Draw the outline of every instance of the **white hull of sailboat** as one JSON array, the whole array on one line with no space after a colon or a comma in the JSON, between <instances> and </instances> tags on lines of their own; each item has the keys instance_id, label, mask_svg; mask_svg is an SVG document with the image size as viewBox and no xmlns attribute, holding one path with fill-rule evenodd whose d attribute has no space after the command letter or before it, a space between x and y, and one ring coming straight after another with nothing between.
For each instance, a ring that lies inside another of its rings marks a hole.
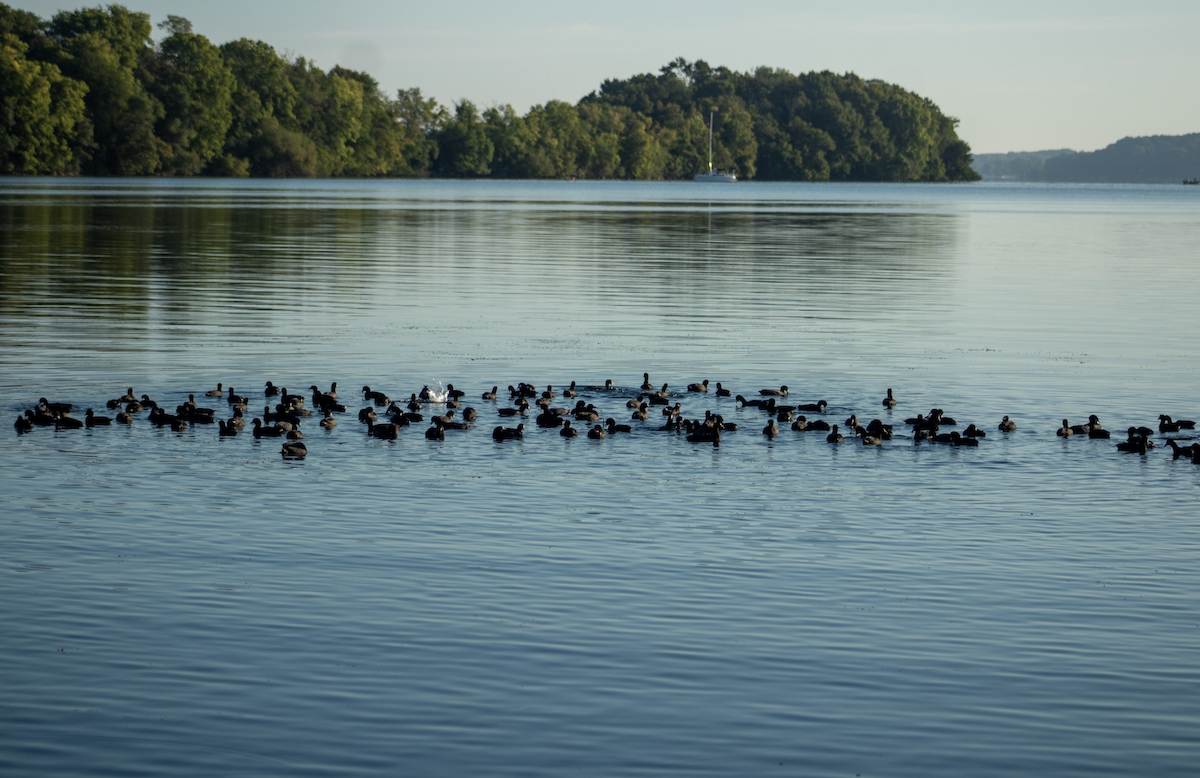
<instances>
[{"instance_id":1,"label":"white hull of sailboat","mask_svg":"<svg viewBox=\"0 0 1200 778\"><path fill-rule=\"evenodd\" d=\"M717 172L713 173L704 173L695 175L695 181L706 183L734 183L738 180L735 175Z\"/></svg>"}]
</instances>

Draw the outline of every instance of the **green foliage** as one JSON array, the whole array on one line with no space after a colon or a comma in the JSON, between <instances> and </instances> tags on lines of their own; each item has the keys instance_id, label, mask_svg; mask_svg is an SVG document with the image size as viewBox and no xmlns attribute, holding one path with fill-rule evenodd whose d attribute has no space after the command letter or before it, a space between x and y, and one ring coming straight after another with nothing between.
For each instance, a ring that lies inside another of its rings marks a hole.
<instances>
[{"instance_id":1,"label":"green foliage","mask_svg":"<svg viewBox=\"0 0 1200 778\"><path fill-rule=\"evenodd\" d=\"M477 107L466 99L456 103L454 116L443 123L437 128L435 135L439 148L439 156L434 167L436 174L458 177L472 177L488 175L491 171L490 165L495 154L495 146L489 135L488 126L480 116Z\"/></svg>"},{"instance_id":2,"label":"green foliage","mask_svg":"<svg viewBox=\"0 0 1200 778\"><path fill-rule=\"evenodd\" d=\"M86 86L80 82L63 76L55 64L26 60L27 45L12 33L0 33L0 174L46 174L66 171L71 161L72 152L69 142L76 126L83 118Z\"/></svg>"},{"instance_id":3,"label":"green foliage","mask_svg":"<svg viewBox=\"0 0 1200 778\"><path fill-rule=\"evenodd\" d=\"M370 75L337 66L325 71L307 59L282 57L268 43L242 39L215 46L182 17L170 15L160 26L165 36L154 46L149 15L115 5L59 12L48 21L0 3L0 152L4 172L112 175L319 176L480 176L530 178L688 179L709 168L710 121L713 165L748 179L817 181L836 180L933 181L976 179L969 146L956 136L956 120L944 116L935 104L896 85L828 72L797 74L765 67L748 74L679 58L653 73L608 81L575 105L555 99L519 115L509 104L481 110L465 99L447 108L412 87L389 98Z\"/></svg>"},{"instance_id":4,"label":"green foliage","mask_svg":"<svg viewBox=\"0 0 1200 778\"><path fill-rule=\"evenodd\" d=\"M162 26L172 33L160 43L152 68L152 91L164 107L164 114L157 124L157 136L168 143L170 150L164 161L164 170L178 175L197 175L212 160L221 155L232 120L230 107L236 82L219 49L202 36L192 33L190 21L172 15Z\"/></svg>"},{"instance_id":5,"label":"green foliage","mask_svg":"<svg viewBox=\"0 0 1200 778\"><path fill-rule=\"evenodd\" d=\"M1127 137L1096 151L1056 156L1045 161L1044 180L1068 182L1119 183L1152 183L1177 184L1200 176L1200 132L1177 136L1159 136Z\"/></svg>"},{"instance_id":6,"label":"green foliage","mask_svg":"<svg viewBox=\"0 0 1200 778\"><path fill-rule=\"evenodd\" d=\"M161 102L147 92L145 85L151 78L145 65L153 63L153 51L150 47L150 22L147 14L134 13L113 4L107 11L99 8L60 12L48 24L49 38L57 43L62 70L65 74L86 84L85 110L92 136L78 138L76 157L84 172L96 175L148 175L160 172L164 158L170 155L170 146L155 134L155 125L166 116Z\"/></svg>"}]
</instances>

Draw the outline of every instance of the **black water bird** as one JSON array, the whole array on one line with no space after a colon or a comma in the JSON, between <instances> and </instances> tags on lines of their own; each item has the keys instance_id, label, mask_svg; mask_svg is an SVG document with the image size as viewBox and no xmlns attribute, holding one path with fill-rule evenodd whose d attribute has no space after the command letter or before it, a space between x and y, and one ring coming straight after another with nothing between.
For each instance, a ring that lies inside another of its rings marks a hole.
<instances>
[{"instance_id":1,"label":"black water bird","mask_svg":"<svg viewBox=\"0 0 1200 778\"><path fill-rule=\"evenodd\" d=\"M390 398L384 393L372 390L369 386L364 385L363 390L364 400L371 402L378 406L387 406L391 404Z\"/></svg>"},{"instance_id":2,"label":"black water bird","mask_svg":"<svg viewBox=\"0 0 1200 778\"><path fill-rule=\"evenodd\" d=\"M285 431L275 426L269 427L264 427L262 420L256 417L252 420L253 428L253 434L256 439L263 437L280 437L284 435Z\"/></svg>"},{"instance_id":3,"label":"black water bird","mask_svg":"<svg viewBox=\"0 0 1200 778\"><path fill-rule=\"evenodd\" d=\"M492 436L494 440L499 441L519 439L523 439L524 427L523 423L514 428L509 428L501 426L497 426L493 431Z\"/></svg>"},{"instance_id":4,"label":"black water bird","mask_svg":"<svg viewBox=\"0 0 1200 778\"><path fill-rule=\"evenodd\" d=\"M112 419L108 417L96 416L91 408L86 410L85 419L85 426L89 427L98 426L106 426L112 424Z\"/></svg>"},{"instance_id":5,"label":"black water bird","mask_svg":"<svg viewBox=\"0 0 1200 778\"><path fill-rule=\"evenodd\" d=\"M632 433L633 429L630 425L621 424L617 424L614 418L609 418L606 420L607 430L608 434L623 433Z\"/></svg>"},{"instance_id":6,"label":"black water bird","mask_svg":"<svg viewBox=\"0 0 1200 778\"><path fill-rule=\"evenodd\" d=\"M998 426L998 431L1008 432L1015 431L1017 427L1015 421L1011 420L1009 416L1005 415Z\"/></svg>"},{"instance_id":7,"label":"black water bird","mask_svg":"<svg viewBox=\"0 0 1200 778\"><path fill-rule=\"evenodd\" d=\"M1194 429L1196 425L1196 421L1184 420L1174 421L1169 415L1163 414L1159 416L1159 431L1162 433L1175 432Z\"/></svg>"},{"instance_id":8,"label":"black water bird","mask_svg":"<svg viewBox=\"0 0 1200 778\"><path fill-rule=\"evenodd\" d=\"M392 423L375 424L370 423L368 425L367 434L372 437L384 440L397 440L399 436L399 425Z\"/></svg>"},{"instance_id":9,"label":"black water bird","mask_svg":"<svg viewBox=\"0 0 1200 778\"><path fill-rule=\"evenodd\" d=\"M892 388L887 388L887 396L883 399L882 404L885 407L890 409L895 407L898 403L894 398Z\"/></svg>"},{"instance_id":10,"label":"black water bird","mask_svg":"<svg viewBox=\"0 0 1200 778\"><path fill-rule=\"evenodd\" d=\"M838 431L838 425L834 424L829 435L826 437L826 441L830 443L840 443L844 442L844 438Z\"/></svg>"},{"instance_id":11,"label":"black water bird","mask_svg":"<svg viewBox=\"0 0 1200 778\"><path fill-rule=\"evenodd\" d=\"M281 453L284 459L303 459L307 454L307 447L301 442L290 442L282 444Z\"/></svg>"},{"instance_id":12,"label":"black water bird","mask_svg":"<svg viewBox=\"0 0 1200 778\"><path fill-rule=\"evenodd\" d=\"M692 383L687 386L687 390L690 392L707 393L710 380L706 379L699 383Z\"/></svg>"}]
</instances>

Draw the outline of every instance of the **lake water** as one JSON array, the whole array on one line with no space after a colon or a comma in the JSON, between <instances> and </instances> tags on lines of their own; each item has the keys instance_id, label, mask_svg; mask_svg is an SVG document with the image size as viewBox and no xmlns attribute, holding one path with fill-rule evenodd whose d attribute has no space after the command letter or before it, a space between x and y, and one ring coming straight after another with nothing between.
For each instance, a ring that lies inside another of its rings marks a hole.
<instances>
[{"instance_id":1,"label":"lake water","mask_svg":"<svg viewBox=\"0 0 1200 778\"><path fill-rule=\"evenodd\" d=\"M0 208L0 774L27 775L963 776L1189 774L1200 762L1200 467L1159 445L1146 457L1115 450L1125 427L1199 416L1200 191L1180 186L664 184L553 182L1 180ZM171 433L139 417L131 426L15 435L11 422L41 397L102 410L131 385L169 408L222 382L262 406L265 380L303 394L336 381L349 410L331 433L305 422L307 460L282 461L278 439L220 438L212 425ZM644 371L675 393L689 419L712 410L741 425L715 449L660 430L659 412L628 435L569 440L531 424L522 442L492 441L509 384L621 386L580 396L623 423ZM369 438L355 417L364 383L397 397L449 382L467 391L479 424L431 443L415 425L393 442ZM759 434L767 414L683 387L705 378L747 395L786 383L789 403L828 400L827 421L881 418L898 433L881 447L825 443L825 433ZM976 449L914 443L904 419L937 407L990 433ZM1054 429L1097 413L1114 440L1058 439ZM879 403L890 386L901 403L891 412ZM1017 420L1016 433L995 430L1003 414ZM499 403L479 400L495 384Z\"/></svg>"}]
</instances>

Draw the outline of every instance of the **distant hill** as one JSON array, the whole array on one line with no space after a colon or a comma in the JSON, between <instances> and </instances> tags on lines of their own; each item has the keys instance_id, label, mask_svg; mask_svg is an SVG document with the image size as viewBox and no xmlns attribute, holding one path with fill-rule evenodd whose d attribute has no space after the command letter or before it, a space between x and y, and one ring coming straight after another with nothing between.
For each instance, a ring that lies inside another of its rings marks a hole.
<instances>
[{"instance_id":1,"label":"distant hill","mask_svg":"<svg viewBox=\"0 0 1200 778\"><path fill-rule=\"evenodd\" d=\"M1042 181L1046 160L1065 155L1073 155L1078 152L1068 149L1026 152L1012 152L997 154L975 154L972 167L986 180Z\"/></svg>"},{"instance_id":2,"label":"distant hill","mask_svg":"<svg viewBox=\"0 0 1200 778\"><path fill-rule=\"evenodd\" d=\"M1122 139L1101 150L1048 159L1045 164L1044 180L1059 182L1122 183L1179 183L1183 180L1200 176L1200 132L1181 136L1156 136Z\"/></svg>"},{"instance_id":3,"label":"distant hill","mask_svg":"<svg viewBox=\"0 0 1200 778\"><path fill-rule=\"evenodd\" d=\"M985 180L1003 180L1096 183L1175 183L1200 176L1200 133L1178 136L1154 136L1122 139L1103 149L1091 152L1076 152L1068 149L1000 154L976 154L972 166Z\"/></svg>"}]
</instances>

